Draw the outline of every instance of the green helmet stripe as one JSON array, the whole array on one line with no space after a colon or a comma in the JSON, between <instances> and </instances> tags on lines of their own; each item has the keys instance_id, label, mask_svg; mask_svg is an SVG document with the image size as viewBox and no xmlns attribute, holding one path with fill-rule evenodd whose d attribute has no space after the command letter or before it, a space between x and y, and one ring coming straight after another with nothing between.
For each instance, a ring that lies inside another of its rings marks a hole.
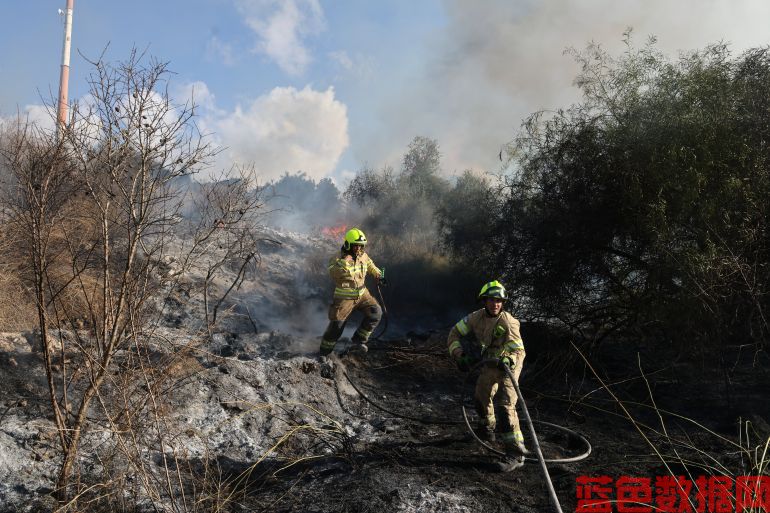
<instances>
[{"instance_id":1,"label":"green helmet stripe","mask_svg":"<svg viewBox=\"0 0 770 513\"><path fill-rule=\"evenodd\" d=\"M487 283L483 286L479 294L478 298L488 297L504 299L507 299L507 294L505 288L499 281L495 280Z\"/></svg>"}]
</instances>

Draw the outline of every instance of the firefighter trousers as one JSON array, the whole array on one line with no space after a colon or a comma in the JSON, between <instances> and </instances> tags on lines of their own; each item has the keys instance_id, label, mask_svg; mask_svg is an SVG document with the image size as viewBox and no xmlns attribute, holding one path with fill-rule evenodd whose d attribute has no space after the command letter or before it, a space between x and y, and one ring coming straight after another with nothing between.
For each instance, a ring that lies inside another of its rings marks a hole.
<instances>
[{"instance_id":1,"label":"firefighter trousers","mask_svg":"<svg viewBox=\"0 0 770 513\"><path fill-rule=\"evenodd\" d=\"M357 310L363 312L364 316L358 328L353 336L354 340L360 342L366 342L369 338L381 319L382 314L382 310L379 304L369 291L366 289L359 299L334 298L332 305L330 306L328 315L330 322L323 336L323 343L334 345L341 335L343 331L348 318L352 312Z\"/></svg>"},{"instance_id":2,"label":"firefighter trousers","mask_svg":"<svg viewBox=\"0 0 770 513\"><path fill-rule=\"evenodd\" d=\"M502 414L500 421L499 431L503 433L503 440L506 444L511 441L523 441L523 438L516 409L516 405L518 398L513 385L508 377L506 372L495 365L491 364L483 366L476 384L474 398L477 411L481 419L481 423L486 425L493 430L497 424L495 413L494 402L496 397ZM517 356L516 364L511 371L518 384L523 365L524 355Z\"/></svg>"}]
</instances>

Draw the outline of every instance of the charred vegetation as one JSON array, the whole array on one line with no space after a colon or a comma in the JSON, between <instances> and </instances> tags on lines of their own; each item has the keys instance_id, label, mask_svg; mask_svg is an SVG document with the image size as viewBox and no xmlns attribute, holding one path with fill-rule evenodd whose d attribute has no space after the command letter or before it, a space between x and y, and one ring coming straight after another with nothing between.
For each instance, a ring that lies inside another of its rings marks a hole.
<instances>
[{"instance_id":1,"label":"charred vegetation","mask_svg":"<svg viewBox=\"0 0 770 513\"><path fill-rule=\"evenodd\" d=\"M614 58L595 45L573 54L583 69L576 80L583 101L560 111L535 113L505 150L504 170L496 176L467 171L448 179L437 140L417 136L409 145L398 169L363 167L342 191L330 179L317 182L300 172L261 185L249 166L233 168L208 184L190 178L216 152L197 131L194 104L175 104L167 94L167 64L136 55L117 65L95 61L90 103L79 105L61 138L24 122L3 129L0 149L3 195L0 216L0 318L4 331L23 330L26 336L0 336L0 357L8 399L0 411L0 425L32 448L36 465L54 477L26 494L39 511L512 511L544 511L549 508L539 475L533 470L514 475L491 474L490 457L475 445L460 421L463 377L446 357L446 329L474 308L480 283L500 278L514 297L506 306L520 319L528 357L521 386L534 417L579 429L599 447L590 460L553 467L556 489L567 507L575 504L575 475L711 476L766 475L770 412L767 405L768 167L770 59L764 47L734 57L723 44L668 60L650 44L637 48L629 38L626 52ZM373 341L367 359L355 354L316 359L331 287L325 270L347 227L355 225L369 233L371 254L391 282L382 292L390 314L387 335ZM578 450L575 440L545 430L541 439L549 456L569 455ZM363 399L346 375L372 400Z\"/></svg>"}]
</instances>

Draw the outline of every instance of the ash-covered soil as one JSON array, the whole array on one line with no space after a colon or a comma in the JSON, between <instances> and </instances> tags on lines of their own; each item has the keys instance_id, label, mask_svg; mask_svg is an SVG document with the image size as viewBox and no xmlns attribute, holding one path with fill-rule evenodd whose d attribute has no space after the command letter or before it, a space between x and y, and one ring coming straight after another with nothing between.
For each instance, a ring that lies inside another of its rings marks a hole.
<instances>
[{"instance_id":1,"label":"ash-covered soil","mask_svg":"<svg viewBox=\"0 0 770 513\"><path fill-rule=\"evenodd\" d=\"M163 298L154 348L158 360L187 348L172 366L173 385L163 393L168 406L165 422L175 448L174 463L193 484L185 493L216 492L222 511L382 512L544 512L552 509L539 465L532 462L510 473L497 473L495 459L469 435L461 415L461 397L472 390L445 355L446 329L415 326L413 334L389 329L367 354L346 353L344 340L328 359L317 356L318 337L323 330L328 289L315 275L335 245L320 238L270 233L283 244L266 244L261 269L230 299L228 320L199 346L189 347L190 334L200 328L200 302L194 290L199 277L192 275ZM665 349L608 343L587 357L614 396L607 391L572 349L547 347L534 327L523 326L528 355L520 382L533 418L571 428L590 439L594 452L584 461L548 465L563 511L575 510L577 475L654 477L667 474L661 455L675 472L736 474L747 471L748 461L740 447L760 446L770 434L766 353L728 347L717 361ZM55 511L56 505L51 496L59 460L57 436L51 415L39 341L29 332L0 334L0 511ZM111 438L97 428L84 441L79 467L85 480L99 475ZM576 440L536 423L546 458L570 457L584 450ZM199 511L178 498L173 508L161 500L137 501L134 511ZM146 456L159 474L170 452L148 447ZM297 280L299 268L308 276ZM359 321L351 318L348 331Z\"/></svg>"},{"instance_id":2,"label":"ash-covered soil","mask_svg":"<svg viewBox=\"0 0 770 513\"><path fill-rule=\"evenodd\" d=\"M374 343L369 354L334 355L326 359L290 351L291 338L272 334L217 336L208 355L194 359L199 368L175 391L173 419L187 434L188 463L203 472L203 459L213 457L220 480L230 485L230 511L549 511L551 507L540 469L534 462L510 473L496 473L495 458L471 438L461 418L460 405L463 377L444 357L444 333L435 333L425 339L413 337ZM596 380L586 376L581 383L566 371L557 375L553 363L531 358L521 381L533 418L570 427L588 437L595 451L586 461L548 466L564 511L574 510L577 475L654 476L666 474L662 463ZM2 410L0 414L0 499L5 511L43 511L53 507L47 496L52 490L57 460L55 432L48 414L40 355L25 337L3 336L0 357L4 369ZM704 389L715 391L720 387L684 379L682 367L697 367L692 362L665 369L653 369L647 378L659 408L680 413L702 422L704 430L680 418L664 415L671 436L686 437L700 452L703 465L719 463L737 471L742 463L739 452L719 436L738 442L738 418L750 418L757 443L766 435L767 404L763 400L764 387L755 375L753 387L734 385L732 404L718 394L701 394ZM649 400L632 401L636 394L643 398L644 379L632 377L612 388L642 426L660 427ZM576 441L541 426L540 437L546 457L572 456L583 449ZM665 439L644 430L662 452L673 455ZM369 402L352 387L351 381L367 396Z\"/></svg>"},{"instance_id":3,"label":"ash-covered soil","mask_svg":"<svg viewBox=\"0 0 770 513\"><path fill-rule=\"evenodd\" d=\"M376 343L365 357L358 354L330 358L336 370L333 378L321 378L332 382L339 393L339 405L354 430L348 446L322 460L281 472L255 484L253 492L270 506L265 511L458 511L546 511L550 505L536 465L531 465L511 473L497 473L495 456L486 453L469 434L462 419L460 401L464 376L453 368L445 356L443 333L425 339L415 338ZM551 468L556 489L568 496L573 486L572 467L561 466ZM552 436L553 440L543 442L548 456L564 453L557 444L567 442ZM351 381L368 399L354 390Z\"/></svg>"}]
</instances>

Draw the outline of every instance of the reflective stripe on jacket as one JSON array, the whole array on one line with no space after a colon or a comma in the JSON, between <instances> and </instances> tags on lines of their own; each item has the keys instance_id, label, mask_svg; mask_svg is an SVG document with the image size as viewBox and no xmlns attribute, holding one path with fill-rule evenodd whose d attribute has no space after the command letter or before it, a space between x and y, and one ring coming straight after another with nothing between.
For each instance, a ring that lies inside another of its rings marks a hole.
<instances>
[{"instance_id":1,"label":"reflective stripe on jacket","mask_svg":"<svg viewBox=\"0 0 770 513\"><path fill-rule=\"evenodd\" d=\"M509 313L504 311L495 317L491 317L486 314L486 310L482 308L469 314L455 324L450 333L447 341L450 357L456 349L461 349L460 339L470 335L480 347L483 356L497 358L524 350L524 345L520 333L520 322Z\"/></svg>"},{"instance_id":2,"label":"reflective stripe on jacket","mask_svg":"<svg viewBox=\"0 0 770 513\"><path fill-rule=\"evenodd\" d=\"M330 274L335 283L334 297L349 299L357 299L361 297L366 289L365 284L365 278L368 273L376 278L380 278L381 272L375 265L369 256L365 252L352 262L345 261L345 254L341 253L339 256L330 258L328 269Z\"/></svg>"}]
</instances>

